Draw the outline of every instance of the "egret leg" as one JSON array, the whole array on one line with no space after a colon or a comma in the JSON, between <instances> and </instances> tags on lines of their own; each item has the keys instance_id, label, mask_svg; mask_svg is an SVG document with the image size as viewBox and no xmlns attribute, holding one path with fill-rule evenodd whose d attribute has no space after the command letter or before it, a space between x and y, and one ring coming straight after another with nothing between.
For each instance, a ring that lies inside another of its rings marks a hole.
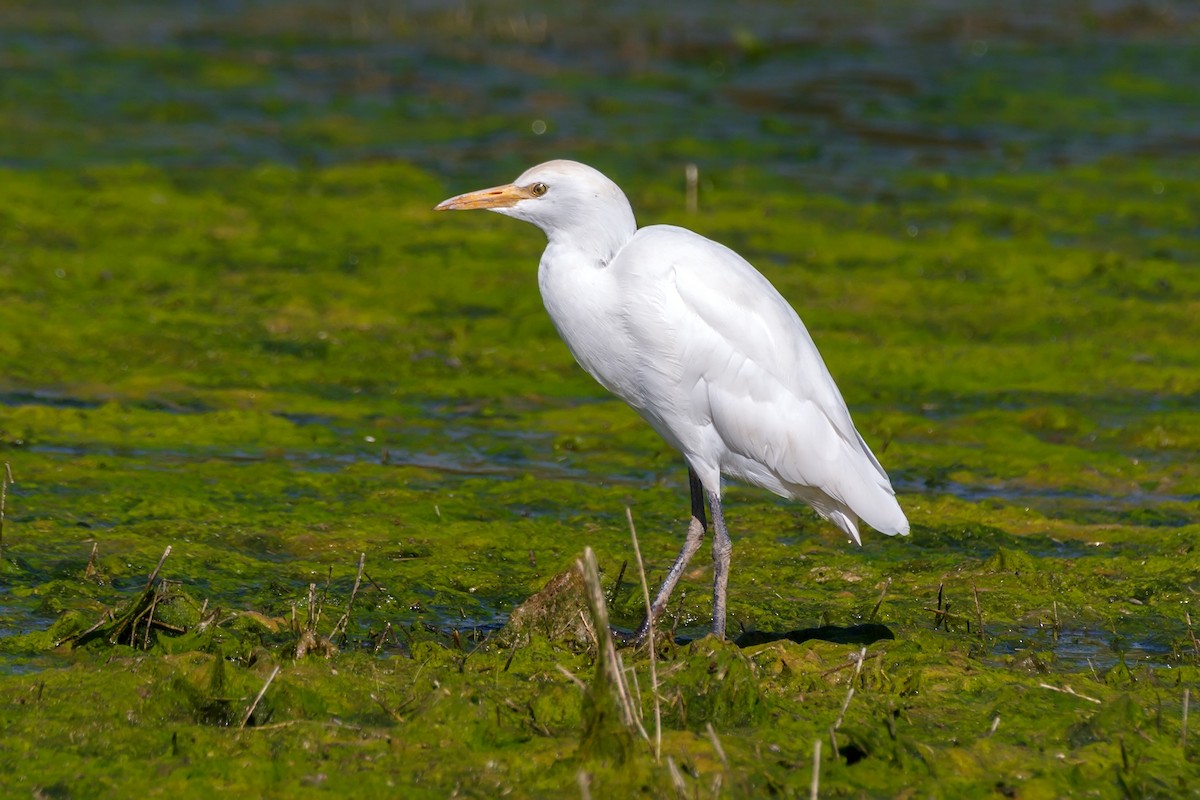
<instances>
[{"instance_id":1,"label":"egret leg","mask_svg":"<svg viewBox=\"0 0 1200 800\"><path fill-rule=\"evenodd\" d=\"M704 503L705 492L695 471L688 467L691 507L691 518L683 547L669 571L653 601L645 619L634 635L632 642L641 643L649 632L651 624L659 618L665 609L674 589L691 558L699 548L707 528Z\"/></svg>"},{"instance_id":2,"label":"egret leg","mask_svg":"<svg viewBox=\"0 0 1200 800\"><path fill-rule=\"evenodd\" d=\"M720 639L724 639L725 633L727 588L732 548L732 544L724 521L720 495L714 492L706 492L713 521L713 565L714 581L713 604L713 634Z\"/></svg>"}]
</instances>

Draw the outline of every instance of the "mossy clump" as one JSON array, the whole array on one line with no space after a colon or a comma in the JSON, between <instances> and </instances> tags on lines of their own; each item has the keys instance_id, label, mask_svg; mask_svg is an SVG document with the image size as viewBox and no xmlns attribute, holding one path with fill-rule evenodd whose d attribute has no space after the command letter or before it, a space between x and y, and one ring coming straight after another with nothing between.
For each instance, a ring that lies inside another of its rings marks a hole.
<instances>
[{"instance_id":1,"label":"mossy clump","mask_svg":"<svg viewBox=\"0 0 1200 800\"><path fill-rule=\"evenodd\" d=\"M710 723L720 729L739 728L752 725L762 719L765 710L754 665L738 645L709 636L693 642L675 654L676 661L668 667L660 667L664 674L670 674L664 681L666 697L665 718L675 725L702 730Z\"/></svg>"},{"instance_id":2,"label":"mossy clump","mask_svg":"<svg viewBox=\"0 0 1200 800\"><path fill-rule=\"evenodd\" d=\"M574 648L583 649L595 646L595 632L590 629L582 575L578 568L572 567L554 576L537 592L512 611L504 627L497 635L497 643L502 646L512 646L536 636L555 642L563 643Z\"/></svg>"}]
</instances>

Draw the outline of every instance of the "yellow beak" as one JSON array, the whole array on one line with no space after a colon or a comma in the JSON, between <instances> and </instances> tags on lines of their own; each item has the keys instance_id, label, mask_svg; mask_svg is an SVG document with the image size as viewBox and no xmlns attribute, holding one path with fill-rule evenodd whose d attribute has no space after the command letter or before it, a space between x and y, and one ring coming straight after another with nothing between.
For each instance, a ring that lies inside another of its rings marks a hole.
<instances>
[{"instance_id":1,"label":"yellow beak","mask_svg":"<svg viewBox=\"0 0 1200 800\"><path fill-rule=\"evenodd\" d=\"M520 187L514 184L510 184L467 193L453 197L442 202L435 207L435 211L483 209L511 207L520 201L535 196L525 187Z\"/></svg>"}]
</instances>

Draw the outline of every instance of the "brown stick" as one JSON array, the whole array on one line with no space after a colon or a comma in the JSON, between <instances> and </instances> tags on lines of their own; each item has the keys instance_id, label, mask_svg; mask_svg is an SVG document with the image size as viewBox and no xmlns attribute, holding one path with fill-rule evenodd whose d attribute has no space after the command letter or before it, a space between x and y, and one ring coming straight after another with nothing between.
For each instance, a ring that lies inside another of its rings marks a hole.
<instances>
[{"instance_id":1,"label":"brown stick","mask_svg":"<svg viewBox=\"0 0 1200 800\"><path fill-rule=\"evenodd\" d=\"M158 576L161 569L165 561L170 554L173 546L168 545L155 568L147 580L146 589L149 589Z\"/></svg>"},{"instance_id":2,"label":"brown stick","mask_svg":"<svg viewBox=\"0 0 1200 800\"><path fill-rule=\"evenodd\" d=\"M973 591L978 631L981 642L986 642L983 619L977 586L973 584Z\"/></svg>"},{"instance_id":3,"label":"brown stick","mask_svg":"<svg viewBox=\"0 0 1200 800\"><path fill-rule=\"evenodd\" d=\"M595 630L600 668L607 677L608 685L614 693L626 728L635 731L649 744L649 737L634 710L634 703L624 676L624 668L620 657L616 652L598 571L595 555L590 547L585 547L583 558L576 562L584 579L585 595Z\"/></svg>"},{"instance_id":4,"label":"brown stick","mask_svg":"<svg viewBox=\"0 0 1200 800\"><path fill-rule=\"evenodd\" d=\"M629 525L645 605L649 622L647 634L650 669L655 715L655 761L661 761L661 745L662 741L661 722L661 711L656 664L654 620L650 610L650 599L643 561L631 511L627 505L626 514Z\"/></svg>"},{"instance_id":5,"label":"brown stick","mask_svg":"<svg viewBox=\"0 0 1200 800\"><path fill-rule=\"evenodd\" d=\"M892 579L889 577L886 581L877 601L867 621L869 623L873 623L876 618L890 586Z\"/></svg>"},{"instance_id":6,"label":"brown stick","mask_svg":"<svg viewBox=\"0 0 1200 800\"><path fill-rule=\"evenodd\" d=\"M280 670L280 666L277 665L268 678L252 703L247 709L239 727L244 729L256 708Z\"/></svg>"},{"instance_id":7,"label":"brown stick","mask_svg":"<svg viewBox=\"0 0 1200 800\"><path fill-rule=\"evenodd\" d=\"M87 566L85 568L84 578L95 579L98 575L98 571L96 567L96 560L98 553L98 541L93 541L93 545Z\"/></svg>"},{"instance_id":8,"label":"brown stick","mask_svg":"<svg viewBox=\"0 0 1200 800\"><path fill-rule=\"evenodd\" d=\"M155 590L151 600L151 604L148 610L145 625L145 630L143 642L143 650L149 650L151 628L155 621L154 616L157 604L160 594L159 590ZM136 624L131 634L131 639L136 633Z\"/></svg>"},{"instance_id":9,"label":"brown stick","mask_svg":"<svg viewBox=\"0 0 1200 800\"><path fill-rule=\"evenodd\" d=\"M364 573L365 561L365 552L360 554L360 558L356 578L344 613L335 626L329 637L331 642L340 633L343 637L343 644L345 644L346 629L348 624L352 606L360 586L361 581Z\"/></svg>"}]
</instances>

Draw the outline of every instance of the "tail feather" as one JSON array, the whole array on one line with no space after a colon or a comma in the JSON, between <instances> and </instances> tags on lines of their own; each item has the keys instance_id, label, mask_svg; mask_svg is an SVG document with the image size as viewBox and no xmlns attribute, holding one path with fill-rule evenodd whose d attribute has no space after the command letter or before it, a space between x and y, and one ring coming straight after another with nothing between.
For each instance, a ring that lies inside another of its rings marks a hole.
<instances>
[{"instance_id":1,"label":"tail feather","mask_svg":"<svg viewBox=\"0 0 1200 800\"><path fill-rule=\"evenodd\" d=\"M867 503L860 502L857 508L812 487L793 487L792 496L809 504L819 515L828 520L849 536L855 543L861 545L859 521L863 521L872 528L886 535L908 535L910 530L907 519L895 498L890 492L881 491Z\"/></svg>"}]
</instances>

